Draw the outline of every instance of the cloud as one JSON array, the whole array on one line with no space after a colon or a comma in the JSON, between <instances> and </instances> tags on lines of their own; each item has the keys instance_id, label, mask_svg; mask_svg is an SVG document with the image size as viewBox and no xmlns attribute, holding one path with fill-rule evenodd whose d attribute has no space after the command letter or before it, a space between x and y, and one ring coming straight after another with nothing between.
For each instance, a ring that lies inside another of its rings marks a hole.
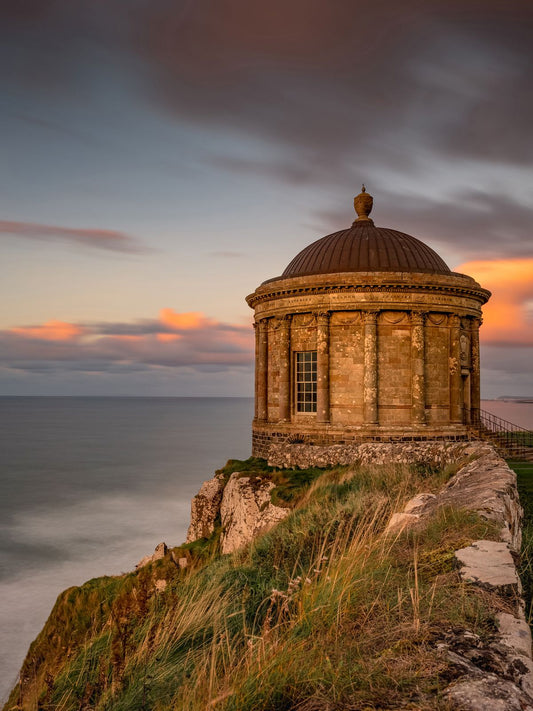
<instances>
[{"instance_id":1,"label":"cloud","mask_svg":"<svg viewBox=\"0 0 533 711\"><path fill-rule=\"evenodd\" d=\"M67 341L76 339L84 333L84 329L78 325L60 321L51 320L41 325L26 327L13 327L10 332L26 338L48 341Z\"/></svg>"},{"instance_id":2,"label":"cloud","mask_svg":"<svg viewBox=\"0 0 533 711\"><path fill-rule=\"evenodd\" d=\"M482 286L492 291L492 297L483 308L483 325L480 331L480 337L483 343L494 346L533 346L533 258L518 259L480 260L463 263L455 270L473 276Z\"/></svg>"},{"instance_id":3,"label":"cloud","mask_svg":"<svg viewBox=\"0 0 533 711\"><path fill-rule=\"evenodd\" d=\"M318 188L324 191L337 220L346 214L347 195L365 181L374 195L379 223L399 227L402 219L413 225L415 235L429 234L469 260L481 246L488 257L531 254L530 223L533 197L528 176L533 168L533 143L528 139L533 121L533 94L529 89L533 47L530 39L533 26L533 5L513 0L503 8L497 0L463 2L446 0L366 3L310 1L251 3L244 0L221 0L215 4L202 0L184 6L168 1L148 5L140 3L131 16L129 48L146 66L145 99L174 119L234 133L240 140L228 152L205 157L217 168L290 184L292 190ZM332 195L342 195L342 205Z\"/></svg>"},{"instance_id":4,"label":"cloud","mask_svg":"<svg viewBox=\"0 0 533 711\"><path fill-rule=\"evenodd\" d=\"M221 323L198 312L177 312L169 308L161 310L158 318L130 323L106 324L90 323L78 324L52 320L44 324L13 327L0 332L0 366L12 371L43 372L78 371L83 372L128 373L156 368L184 368L215 372L250 366L253 361L253 334L250 326Z\"/></svg>"},{"instance_id":5,"label":"cloud","mask_svg":"<svg viewBox=\"0 0 533 711\"><path fill-rule=\"evenodd\" d=\"M142 103L171 121L205 128L221 139L211 155L206 151L202 158L211 168L286 183L296 193L300 188L324 195L302 219L326 222L324 233L351 222L350 198L364 180L376 200L375 214L378 223L405 230L461 255L461 259L474 259L481 249L486 257L531 256L531 193L533 97L530 87L530 68L533 62L533 4L518 0L469 0L406 0L402 3L302 0L256 3L243 0L179 2L171 0L97 3L81 0L75 4L31 1L23 12L9 2L0 21L5 34L0 72L18 85L51 87L67 96L91 83L90 47L105 51L106 62L130 74L128 85L138 108ZM25 120L43 121L24 112Z\"/></svg>"},{"instance_id":6,"label":"cloud","mask_svg":"<svg viewBox=\"0 0 533 711\"><path fill-rule=\"evenodd\" d=\"M13 237L43 241L65 241L95 248L127 253L139 253L149 251L140 245L136 239L124 233L112 230L63 227L34 223L10 221L0 221L0 234Z\"/></svg>"}]
</instances>

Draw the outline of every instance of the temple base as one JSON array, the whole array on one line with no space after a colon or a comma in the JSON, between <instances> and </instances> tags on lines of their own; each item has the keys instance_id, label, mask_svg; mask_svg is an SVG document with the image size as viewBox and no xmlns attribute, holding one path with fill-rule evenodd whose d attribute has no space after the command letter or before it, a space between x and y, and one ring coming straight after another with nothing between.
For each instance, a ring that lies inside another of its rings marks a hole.
<instances>
[{"instance_id":1,"label":"temple base","mask_svg":"<svg viewBox=\"0 0 533 711\"><path fill-rule=\"evenodd\" d=\"M286 453L298 449L298 461L302 460L303 452L308 450L310 463L305 466L312 466L320 452L328 447L327 464L348 464L351 458L357 460L355 446L367 443L450 442L470 439L471 435L468 427L463 424L382 426L378 425L367 425L344 427L306 424L296 428L294 423L266 423L255 420L252 426L252 456L264 458L270 462L279 461L280 445ZM287 453L287 462L292 458Z\"/></svg>"}]
</instances>

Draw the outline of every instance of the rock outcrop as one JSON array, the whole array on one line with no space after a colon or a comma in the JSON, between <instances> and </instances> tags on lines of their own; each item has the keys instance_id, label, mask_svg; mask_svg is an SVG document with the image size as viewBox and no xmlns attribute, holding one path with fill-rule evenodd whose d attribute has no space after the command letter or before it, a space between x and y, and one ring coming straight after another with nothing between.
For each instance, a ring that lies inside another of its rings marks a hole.
<instances>
[{"instance_id":1,"label":"rock outcrop","mask_svg":"<svg viewBox=\"0 0 533 711\"><path fill-rule=\"evenodd\" d=\"M217 474L214 477L204 482L201 487L198 494L192 499L191 506L191 519L186 538L186 543L190 543L202 538L207 538L214 532L216 520L219 515L222 498L225 482L223 475Z\"/></svg>"},{"instance_id":2,"label":"rock outcrop","mask_svg":"<svg viewBox=\"0 0 533 711\"><path fill-rule=\"evenodd\" d=\"M515 474L490 445L478 442L463 445L462 454L474 458L463 466L450 480L439 494L419 494L407 503L403 511L392 516L387 528L390 534L398 534L406 528L415 527L433 514L438 508L449 506L475 512L498 526L500 540L480 540L454 552L461 578L467 584L479 586L501 600L502 607L511 611L496 613L497 632L490 641L483 643L478 636L467 630L449 632L437 646L444 654L458 678L445 689L443 695L450 708L464 711L533 711L533 667L530 629L526 621L521 593L522 589L514 558L520 551L522 511L519 501Z\"/></svg>"},{"instance_id":3,"label":"rock outcrop","mask_svg":"<svg viewBox=\"0 0 533 711\"><path fill-rule=\"evenodd\" d=\"M222 474L217 474L211 479L203 483L199 492L193 499L191 505L191 522L188 530L186 542L190 543L201 538L208 538L213 532L218 519L221 525L221 553L231 553L252 540L255 537L283 519L290 513L290 509L276 506L271 502L271 493L276 485L268 478L250 473L233 472L227 481Z\"/></svg>"},{"instance_id":4,"label":"rock outcrop","mask_svg":"<svg viewBox=\"0 0 533 711\"><path fill-rule=\"evenodd\" d=\"M470 459L449 481L443 490L436 496L432 494L419 494L407 503L402 513L394 514L389 524L389 531L397 531L406 526L413 525L419 520L430 515L438 508L448 506L477 512L483 517L499 525L501 539L517 552L521 549L521 521L523 513L519 500L516 484L516 475L490 444L479 442L471 442L453 446L458 460L466 458Z\"/></svg>"},{"instance_id":5,"label":"rock outcrop","mask_svg":"<svg viewBox=\"0 0 533 711\"><path fill-rule=\"evenodd\" d=\"M168 551L166 543L162 542L157 545L153 554L144 556L136 565L135 568L137 570L157 560L164 558Z\"/></svg>"},{"instance_id":6,"label":"rock outcrop","mask_svg":"<svg viewBox=\"0 0 533 711\"><path fill-rule=\"evenodd\" d=\"M259 534L264 532L283 519L290 513L290 509L276 506L271 502L271 493L275 486L273 482L259 476L244 476L240 473L233 473L230 478L224 490L220 509L222 526L221 549L223 553L233 552L250 541Z\"/></svg>"}]
</instances>

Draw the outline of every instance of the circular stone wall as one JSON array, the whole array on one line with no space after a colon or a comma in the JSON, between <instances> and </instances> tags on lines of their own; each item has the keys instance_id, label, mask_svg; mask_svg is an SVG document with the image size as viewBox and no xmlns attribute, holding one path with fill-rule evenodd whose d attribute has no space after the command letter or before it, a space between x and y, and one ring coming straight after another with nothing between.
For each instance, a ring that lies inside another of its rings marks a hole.
<instances>
[{"instance_id":1,"label":"circular stone wall","mask_svg":"<svg viewBox=\"0 0 533 711\"><path fill-rule=\"evenodd\" d=\"M281 278L265 282L246 300L255 311L256 357L255 410L253 425L253 455L267 457L270 442L302 442L324 446L362 441L391 441L408 439L465 438L473 409L479 408L479 329L482 305L491 295L467 275L455 274L359 272ZM300 401L299 362L302 353L315 354L314 397L311 407Z\"/></svg>"}]
</instances>

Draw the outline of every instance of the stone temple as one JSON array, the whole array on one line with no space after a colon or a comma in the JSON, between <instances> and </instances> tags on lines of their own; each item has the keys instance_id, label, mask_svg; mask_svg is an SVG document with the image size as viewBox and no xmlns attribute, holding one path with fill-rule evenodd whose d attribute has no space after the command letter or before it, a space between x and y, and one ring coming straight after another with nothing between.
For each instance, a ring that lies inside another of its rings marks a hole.
<instances>
[{"instance_id":1,"label":"stone temple","mask_svg":"<svg viewBox=\"0 0 533 711\"><path fill-rule=\"evenodd\" d=\"M394 229L377 227L369 216L374 199L364 189L353 201L358 216L351 227L326 236L307 246L292 260L281 275L263 282L246 300L255 313L256 354L255 373L255 413L253 423L253 455L267 458L270 444L299 443L323 446L375 441L465 439L472 417L480 408L479 334L481 308L491 295L471 277L451 271L438 254L420 240Z\"/></svg>"}]
</instances>

